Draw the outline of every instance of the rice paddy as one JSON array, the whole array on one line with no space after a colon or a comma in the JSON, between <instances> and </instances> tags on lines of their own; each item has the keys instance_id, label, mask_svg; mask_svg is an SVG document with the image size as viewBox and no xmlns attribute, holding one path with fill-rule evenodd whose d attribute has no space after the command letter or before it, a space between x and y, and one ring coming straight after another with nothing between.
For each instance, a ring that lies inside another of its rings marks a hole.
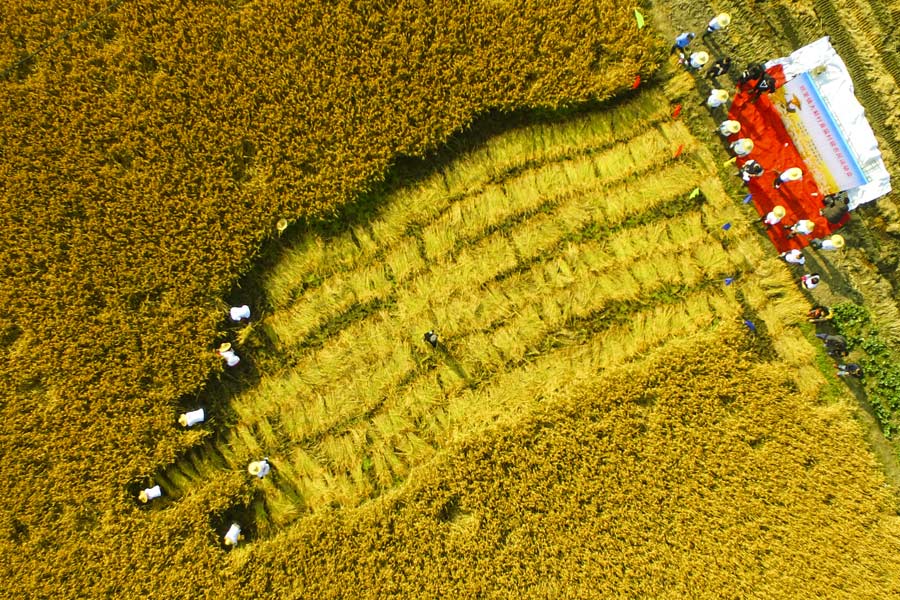
<instances>
[{"instance_id":1,"label":"rice paddy","mask_svg":"<svg viewBox=\"0 0 900 600\"><path fill-rule=\"evenodd\" d=\"M740 212L708 166L716 163L682 123L669 119L668 100L652 89L609 111L588 114L557 125L541 124L510 130L409 187L390 191L377 218L330 237L312 234L291 246L263 280L273 311L245 337L264 335L284 367L263 374L258 384L230 400L237 422L158 475L166 494L177 497L206 474L221 469L242 471L249 461L267 455L276 472L261 485L252 510L260 535L270 534L307 514L357 506L402 484L410 474L450 444L534 410L548 390L576 389L606 370L656 354L672 340L704 335L722 324L738 322L748 307L764 319L786 360L801 367L809 358L810 346L801 338L780 334L795 322L797 295L786 271L766 260ZM796 379L804 394L816 395L822 375L801 368ZM439 333L440 345L433 349L421 339L429 328ZM724 281L739 277L741 293ZM720 227L733 222L726 235Z\"/></svg>"}]
</instances>

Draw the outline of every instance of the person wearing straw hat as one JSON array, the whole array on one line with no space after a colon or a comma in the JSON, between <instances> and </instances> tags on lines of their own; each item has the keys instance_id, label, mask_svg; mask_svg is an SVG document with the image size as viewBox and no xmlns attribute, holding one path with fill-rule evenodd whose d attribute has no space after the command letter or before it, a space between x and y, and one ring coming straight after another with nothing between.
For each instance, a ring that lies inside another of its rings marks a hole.
<instances>
[{"instance_id":1,"label":"person wearing straw hat","mask_svg":"<svg viewBox=\"0 0 900 600\"><path fill-rule=\"evenodd\" d=\"M715 88L710 91L710 95L705 102L706 106L712 109L718 108L725 104L730 99L727 90Z\"/></svg>"},{"instance_id":2,"label":"person wearing straw hat","mask_svg":"<svg viewBox=\"0 0 900 600\"><path fill-rule=\"evenodd\" d=\"M738 174L742 179L745 184L749 182L751 178L759 177L763 175L765 171L761 164L754 160L748 160L742 165Z\"/></svg>"},{"instance_id":3,"label":"person wearing straw hat","mask_svg":"<svg viewBox=\"0 0 900 600\"><path fill-rule=\"evenodd\" d=\"M775 171L777 176L774 181L773 185L775 189L779 189L784 183L802 180L803 174L801 169L797 167L791 167L782 172Z\"/></svg>"},{"instance_id":4,"label":"person wearing straw hat","mask_svg":"<svg viewBox=\"0 0 900 600\"><path fill-rule=\"evenodd\" d=\"M240 363L240 358L234 352L230 343L224 342L219 347L216 352L216 353L225 360L228 367L233 367Z\"/></svg>"},{"instance_id":5,"label":"person wearing straw hat","mask_svg":"<svg viewBox=\"0 0 900 600\"><path fill-rule=\"evenodd\" d=\"M248 464L248 473L261 479L267 476L271 469L267 457L259 461L253 461Z\"/></svg>"},{"instance_id":6,"label":"person wearing straw hat","mask_svg":"<svg viewBox=\"0 0 900 600\"><path fill-rule=\"evenodd\" d=\"M205 420L204 408L200 408L193 411L187 412L180 415L178 421L183 427L191 427Z\"/></svg>"},{"instance_id":7,"label":"person wearing straw hat","mask_svg":"<svg viewBox=\"0 0 900 600\"><path fill-rule=\"evenodd\" d=\"M722 136L727 137L739 133L741 129L741 125L739 121L728 119L722 122L718 127L716 131Z\"/></svg>"},{"instance_id":8,"label":"person wearing straw hat","mask_svg":"<svg viewBox=\"0 0 900 600\"><path fill-rule=\"evenodd\" d=\"M238 524L233 522L228 530L224 536L223 541L225 545L230 547L234 547L243 539L243 535L241 533L241 528Z\"/></svg>"},{"instance_id":9,"label":"person wearing straw hat","mask_svg":"<svg viewBox=\"0 0 900 600\"><path fill-rule=\"evenodd\" d=\"M761 220L767 227L773 226L777 224L784 218L786 214L786 210L784 207L779 205L774 207L770 212L765 215Z\"/></svg>"},{"instance_id":10,"label":"person wearing straw hat","mask_svg":"<svg viewBox=\"0 0 900 600\"><path fill-rule=\"evenodd\" d=\"M809 235L814 231L815 223L810 220L801 220L791 226L784 226L784 228L790 230L791 233L787 236L787 239L791 239L799 235Z\"/></svg>"},{"instance_id":11,"label":"person wearing straw hat","mask_svg":"<svg viewBox=\"0 0 900 600\"><path fill-rule=\"evenodd\" d=\"M815 239L811 240L811 245L818 250L823 250L832 251L842 249L845 245L845 240L840 234L833 234L830 238L824 239Z\"/></svg>"},{"instance_id":12,"label":"person wearing straw hat","mask_svg":"<svg viewBox=\"0 0 900 600\"><path fill-rule=\"evenodd\" d=\"M163 494L160 487L158 484L151 487L145 489L140 492L138 496L139 500L143 503L146 503L153 499L158 498Z\"/></svg>"},{"instance_id":13,"label":"person wearing straw hat","mask_svg":"<svg viewBox=\"0 0 900 600\"><path fill-rule=\"evenodd\" d=\"M744 157L748 155L753 151L755 144L750 138L740 138L732 143L730 147L735 154L739 157Z\"/></svg>"},{"instance_id":14,"label":"person wearing straw hat","mask_svg":"<svg viewBox=\"0 0 900 600\"><path fill-rule=\"evenodd\" d=\"M779 258L780 258L791 264L804 265L805 263L805 258L802 253L799 249L793 249L779 254Z\"/></svg>"},{"instance_id":15,"label":"person wearing straw hat","mask_svg":"<svg viewBox=\"0 0 900 600\"><path fill-rule=\"evenodd\" d=\"M708 24L707 29L701 37L705 37L711 34L727 30L731 22L731 18L729 14L725 13L720 13L714 17Z\"/></svg>"},{"instance_id":16,"label":"person wearing straw hat","mask_svg":"<svg viewBox=\"0 0 900 600\"><path fill-rule=\"evenodd\" d=\"M694 70L700 70L706 65L710 58L707 52L701 50L691 54L687 63L688 67Z\"/></svg>"},{"instance_id":17,"label":"person wearing straw hat","mask_svg":"<svg viewBox=\"0 0 900 600\"><path fill-rule=\"evenodd\" d=\"M231 307L229 311L229 315L231 320L235 322L239 322L245 319L249 319L251 315L250 309L248 305L239 306Z\"/></svg>"}]
</instances>

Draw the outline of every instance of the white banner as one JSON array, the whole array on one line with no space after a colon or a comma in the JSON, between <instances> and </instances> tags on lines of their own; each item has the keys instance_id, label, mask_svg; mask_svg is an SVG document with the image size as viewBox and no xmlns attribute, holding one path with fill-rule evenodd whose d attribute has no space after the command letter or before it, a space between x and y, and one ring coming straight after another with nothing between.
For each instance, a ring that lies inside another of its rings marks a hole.
<instances>
[{"instance_id":1,"label":"white banner","mask_svg":"<svg viewBox=\"0 0 900 600\"><path fill-rule=\"evenodd\" d=\"M873 132L866 118L864 109L855 97L853 84L845 64L830 43L827 36L793 52L790 56L773 60L766 64L767 68L780 64L789 83L806 72L812 80L819 96L848 150L863 173L867 182L847 190L851 210L861 204L875 200L891 191L890 176L884 164ZM827 187L827 181L816 178L816 182ZM808 156L797 146L806 161ZM784 119L787 127L789 119Z\"/></svg>"}]
</instances>

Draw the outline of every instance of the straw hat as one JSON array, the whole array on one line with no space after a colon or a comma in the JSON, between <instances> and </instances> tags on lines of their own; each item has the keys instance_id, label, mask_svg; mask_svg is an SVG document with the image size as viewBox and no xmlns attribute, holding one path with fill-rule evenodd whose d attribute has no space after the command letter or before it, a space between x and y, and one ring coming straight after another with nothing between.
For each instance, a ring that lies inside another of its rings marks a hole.
<instances>
[{"instance_id":1,"label":"straw hat","mask_svg":"<svg viewBox=\"0 0 900 600\"><path fill-rule=\"evenodd\" d=\"M187 428L187 421L188 423L187 415L185 414L181 414L178 419L178 423L183 426Z\"/></svg>"},{"instance_id":2,"label":"straw hat","mask_svg":"<svg viewBox=\"0 0 900 600\"><path fill-rule=\"evenodd\" d=\"M842 236L838 234L833 234L830 239L836 248L843 248L845 245L845 240Z\"/></svg>"},{"instance_id":3,"label":"straw hat","mask_svg":"<svg viewBox=\"0 0 900 600\"><path fill-rule=\"evenodd\" d=\"M783 218L786 214L786 209L782 206L779 205L774 207L772 211L775 216L779 218Z\"/></svg>"},{"instance_id":4,"label":"straw hat","mask_svg":"<svg viewBox=\"0 0 900 600\"><path fill-rule=\"evenodd\" d=\"M737 133L741 130L741 126L740 122L733 120L729 120L724 122L724 130L733 135Z\"/></svg>"},{"instance_id":5,"label":"straw hat","mask_svg":"<svg viewBox=\"0 0 900 600\"><path fill-rule=\"evenodd\" d=\"M143 503L148 503L149 499L147 495L146 490L142 490L139 494L138 496L139 500Z\"/></svg>"},{"instance_id":6,"label":"straw hat","mask_svg":"<svg viewBox=\"0 0 900 600\"><path fill-rule=\"evenodd\" d=\"M710 57L708 53L704 51L699 51L694 53L691 57L692 61L700 65L704 65L708 62Z\"/></svg>"},{"instance_id":7,"label":"straw hat","mask_svg":"<svg viewBox=\"0 0 900 600\"><path fill-rule=\"evenodd\" d=\"M727 13L722 13L717 15L716 19L722 27L728 27L731 22L731 16Z\"/></svg>"},{"instance_id":8,"label":"straw hat","mask_svg":"<svg viewBox=\"0 0 900 600\"><path fill-rule=\"evenodd\" d=\"M221 353L227 352L227 351L231 350L232 346L231 344L227 342L223 342L218 348L218 352Z\"/></svg>"},{"instance_id":9,"label":"straw hat","mask_svg":"<svg viewBox=\"0 0 900 600\"><path fill-rule=\"evenodd\" d=\"M252 475L256 476L261 472L262 468L260 461L254 461L249 464L248 468L248 472Z\"/></svg>"},{"instance_id":10,"label":"straw hat","mask_svg":"<svg viewBox=\"0 0 900 600\"><path fill-rule=\"evenodd\" d=\"M724 101L728 99L729 97L728 91L723 89L713 89L710 94L713 97L719 100Z\"/></svg>"},{"instance_id":11,"label":"straw hat","mask_svg":"<svg viewBox=\"0 0 900 600\"><path fill-rule=\"evenodd\" d=\"M276 226L277 232L281 233L286 230L289 224L288 220L284 218L282 218L277 221Z\"/></svg>"}]
</instances>

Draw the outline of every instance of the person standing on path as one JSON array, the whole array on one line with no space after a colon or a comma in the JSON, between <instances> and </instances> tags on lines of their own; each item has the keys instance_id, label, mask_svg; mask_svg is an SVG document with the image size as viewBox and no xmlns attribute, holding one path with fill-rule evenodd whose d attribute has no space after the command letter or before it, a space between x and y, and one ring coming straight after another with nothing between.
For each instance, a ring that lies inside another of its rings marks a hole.
<instances>
[{"instance_id":1,"label":"person standing on path","mask_svg":"<svg viewBox=\"0 0 900 600\"><path fill-rule=\"evenodd\" d=\"M792 232L787 237L788 240L799 235L809 235L814 231L815 223L810 220L801 220L791 226L784 226L784 228Z\"/></svg>"},{"instance_id":2,"label":"person standing on path","mask_svg":"<svg viewBox=\"0 0 900 600\"><path fill-rule=\"evenodd\" d=\"M786 263L801 265L801 266L805 264L805 258L802 253L799 249L793 249L788 251L780 253L778 257L788 262Z\"/></svg>"},{"instance_id":3,"label":"person standing on path","mask_svg":"<svg viewBox=\"0 0 900 600\"><path fill-rule=\"evenodd\" d=\"M777 224L785 217L786 213L786 209L782 206L779 205L774 207L770 212L765 215L761 220L768 228Z\"/></svg>"},{"instance_id":4,"label":"person standing on path","mask_svg":"<svg viewBox=\"0 0 900 600\"><path fill-rule=\"evenodd\" d=\"M707 29L701 37L704 38L711 34L726 31L730 25L731 21L730 15L726 13L720 13L713 18L708 24Z\"/></svg>"},{"instance_id":5,"label":"person standing on path","mask_svg":"<svg viewBox=\"0 0 900 600\"><path fill-rule=\"evenodd\" d=\"M750 179L762 176L765 171L761 164L751 158L742 165L738 174L742 179L745 184L749 183Z\"/></svg>"},{"instance_id":6,"label":"person standing on path","mask_svg":"<svg viewBox=\"0 0 900 600\"><path fill-rule=\"evenodd\" d=\"M820 275L817 273L813 273L811 274L807 273L801 277L801 281L803 285L806 289L811 290L818 286L820 282Z\"/></svg>"},{"instance_id":7,"label":"person standing on path","mask_svg":"<svg viewBox=\"0 0 900 600\"><path fill-rule=\"evenodd\" d=\"M722 136L727 137L739 133L741 129L741 125L739 121L729 119L722 122L718 127L716 131Z\"/></svg>"},{"instance_id":8,"label":"person standing on path","mask_svg":"<svg viewBox=\"0 0 900 600\"><path fill-rule=\"evenodd\" d=\"M753 151L755 144L750 138L741 138L730 144L731 150L739 157L745 157Z\"/></svg>"},{"instance_id":9,"label":"person standing on path","mask_svg":"<svg viewBox=\"0 0 900 600\"><path fill-rule=\"evenodd\" d=\"M830 238L824 239L813 239L810 243L815 249L820 250L832 251L842 249L845 245L845 240L840 234L833 234Z\"/></svg>"},{"instance_id":10,"label":"person standing on path","mask_svg":"<svg viewBox=\"0 0 900 600\"><path fill-rule=\"evenodd\" d=\"M715 109L720 107L729 101L729 94L725 89L711 89L710 94L705 103L708 108Z\"/></svg>"},{"instance_id":11,"label":"person standing on path","mask_svg":"<svg viewBox=\"0 0 900 600\"><path fill-rule=\"evenodd\" d=\"M715 61L707 71L705 77L714 81L719 77L728 73L732 62L730 58L726 56Z\"/></svg>"},{"instance_id":12,"label":"person standing on path","mask_svg":"<svg viewBox=\"0 0 900 600\"><path fill-rule=\"evenodd\" d=\"M802 180L803 172L799 167L791 167L782 172L774 171L778 175L774 181L773 185L775 189L779 189L785 183Z\"/></svg>"},{"instance_id":13,"label":"person standing on path","mask_svg":"<svg viewBox=\"0 0 900 600\"><path fill-rule=\"evenodd\" d=\"M683 58L685 52L688 48L690 44L695 38L695 34L692 32L683 32L676 37L670 53L679 52Z\"/></svg>"},{"instance_id":14,"label":"person standing on path","mask_svg":"<svg viewBox=\"0 0 900 600\"><path fill-rule=\"evenodd\" d=\"M860 365L855 363L849 363L845 364L840 364L836 365L837 372L836 375L840 377L850 376L860 378L863 376L863 371Z\"/></svg>"}]
</instances>

